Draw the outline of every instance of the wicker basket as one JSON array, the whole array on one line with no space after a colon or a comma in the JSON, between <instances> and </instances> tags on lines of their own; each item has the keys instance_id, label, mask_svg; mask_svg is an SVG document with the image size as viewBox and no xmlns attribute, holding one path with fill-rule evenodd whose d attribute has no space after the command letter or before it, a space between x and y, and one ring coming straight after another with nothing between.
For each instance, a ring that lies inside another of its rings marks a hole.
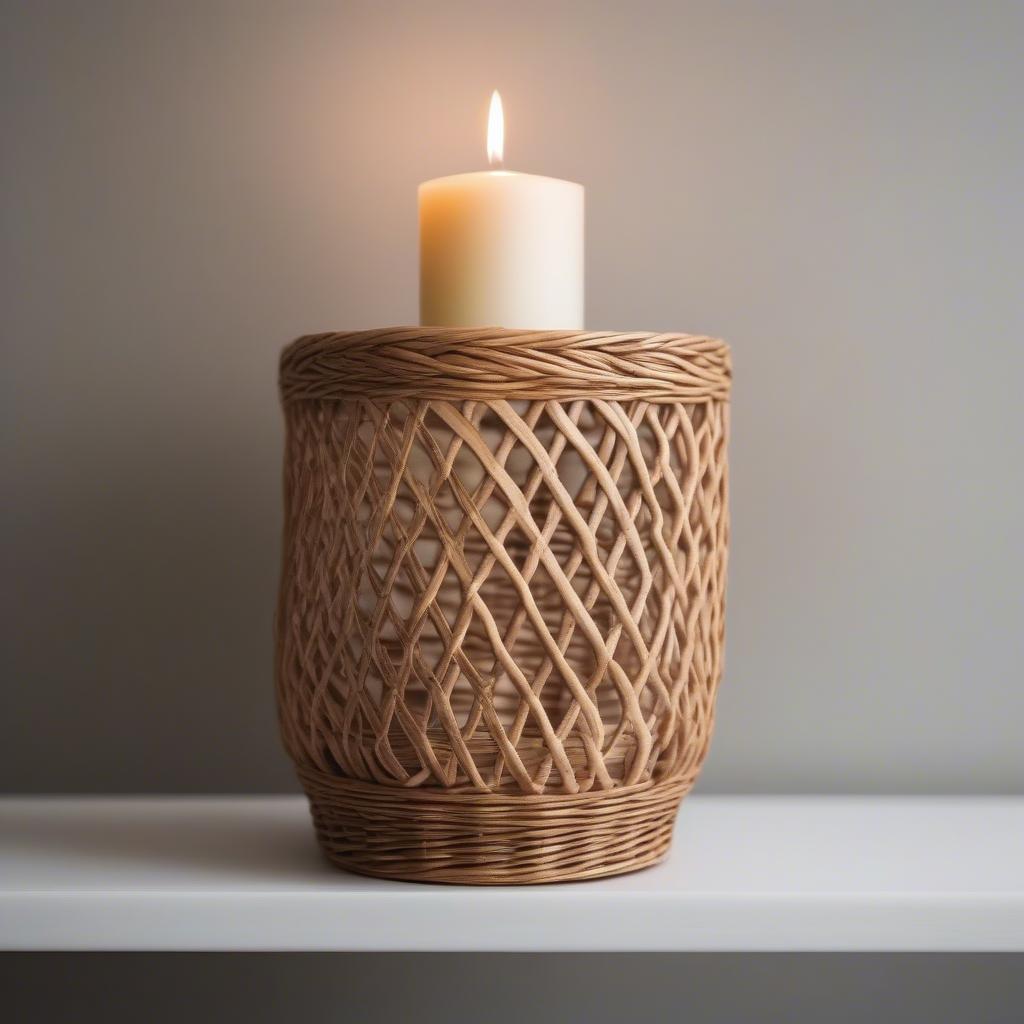
<instances>
[{"instance_id":1,"label":"wicker basket","mask_svg":"<svg viewBox=\"0 0 1024 1024\"><path fill-rule=\"evenodd\" d=\"M727 346L715 339L682 335L400 328L302 337L282 353L280 384L287 421L284 554L278 621L277 684L282 735L309 798L320 843L334 863L356 872L399 879L478 884L535 883L616 875L657 862L667 853L680 800L693 784L708 748L722 663L723 609L728 531L726 465L730 364Z\"/></svg>"}]
</instances>

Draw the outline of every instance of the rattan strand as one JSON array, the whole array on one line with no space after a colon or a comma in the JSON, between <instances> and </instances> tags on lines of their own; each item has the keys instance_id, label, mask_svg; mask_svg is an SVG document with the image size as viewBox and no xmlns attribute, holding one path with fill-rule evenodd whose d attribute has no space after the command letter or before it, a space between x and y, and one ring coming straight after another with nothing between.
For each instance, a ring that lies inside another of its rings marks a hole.
<instances>
[{"instance_id":1,"label":"rattan strand","mask_svg":"<svg viewBox=\"0 0 1024 1024\"><path fill-rule=\"evenodd\" d=\"M281 387L287 422L284 558L278 618L277 683L282 734L308 792L321 844L336 863L364 873L421 880L476 883L557 881L630 871L665 855L679 798L689 789L707 753L721 668L728 527L726 455L730 374L728 348L715 339L668 335L401 328L300 338L282 356Z\"/></svg>"}]
</instances>

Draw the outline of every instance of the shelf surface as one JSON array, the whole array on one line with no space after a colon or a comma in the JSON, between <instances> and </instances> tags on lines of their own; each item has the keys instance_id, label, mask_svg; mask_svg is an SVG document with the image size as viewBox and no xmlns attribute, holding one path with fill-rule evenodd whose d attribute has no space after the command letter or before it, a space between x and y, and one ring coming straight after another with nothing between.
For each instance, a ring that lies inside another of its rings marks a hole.
<instances>
[{"instance_id":1,"label":"shelf surface","mask_svg":"<svg viewBox=\"0 0 1024 1024\"><path fill-rule=\"evenodd\" d=\"M128 798L9 798L0 800L0 948L14 950L654 951L1024 951L1024 798L693 797L683 802L672 853L664 864L632 875L592 882L519 888L465 888L379 881L342 873L326 863L317 851L304 799L297 797Z\"/></svg>"}]
</instances>

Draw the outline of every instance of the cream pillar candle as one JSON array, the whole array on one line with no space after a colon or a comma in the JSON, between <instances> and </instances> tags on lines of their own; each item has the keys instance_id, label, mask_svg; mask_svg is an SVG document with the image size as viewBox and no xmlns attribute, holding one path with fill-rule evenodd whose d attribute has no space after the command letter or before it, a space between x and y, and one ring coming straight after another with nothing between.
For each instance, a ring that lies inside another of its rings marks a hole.
<instances>
[{"instance_id":1,"label":"cream pillar candle","mask_svg":"<svg viewBox=\"0 0 1024 1024\"><path fill-rule=\"evenodd\" d=\"M484 172L461 174L425 182L419 186L420 268L420 321L423 326L473 327L492 326L532 329L582 329L584 304L584 189L579 183L493 168ZM500 97L493 94L488 131L488 154L493 167L502 160L503 132Z\"/></svg>"}]
</instances>

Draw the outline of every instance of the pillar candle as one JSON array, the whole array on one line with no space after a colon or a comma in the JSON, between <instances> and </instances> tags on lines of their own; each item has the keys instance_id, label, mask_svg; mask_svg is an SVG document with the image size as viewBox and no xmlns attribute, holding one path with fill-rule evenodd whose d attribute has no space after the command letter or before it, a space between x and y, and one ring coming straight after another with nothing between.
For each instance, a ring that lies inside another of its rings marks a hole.
<instances>
[{"instance_id":1,"label":"pillar candle","mask_svg":"<svg viewBox=\"0 0 1024 1024\"><path fill-rule=\"evenodd\" d=\"M536 175L512 172L501 168L504 125L498 93L493 94L488 132L489 171L454 175L425 182L419 188L420 268L420 319L422 325L456 327L494 326L531 329L582 329L584 302L584 188L577 183Z\"/></svg>"}]
</instances>

